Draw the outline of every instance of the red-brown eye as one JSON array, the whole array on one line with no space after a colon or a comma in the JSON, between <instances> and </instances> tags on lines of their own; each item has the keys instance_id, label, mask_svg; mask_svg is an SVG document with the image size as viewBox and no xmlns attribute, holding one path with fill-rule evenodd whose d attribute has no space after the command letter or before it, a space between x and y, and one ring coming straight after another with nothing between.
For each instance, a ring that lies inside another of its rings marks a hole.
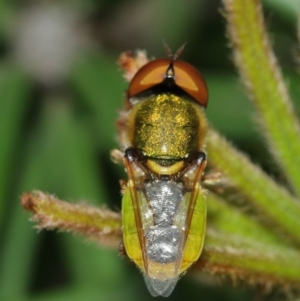
<instances>
[{"instance_id":1,"label":"red-brown eye","mask_svg":"<svg viewBox=\"0 0 300 301\"><path fill-rule=\"evenodd\" d=\"M140 69L133 78L129 86L128 92L129 98L152 87L163 82L166 72L171 62L171 59L158 59L149 62Z\"/></svg>"},{"instance_id":2,"label":"red-brown eye","mask_svg":"<svg viewBox=\"0 0 300 301\"><path fill-rule=\"evenodd\" d=\"M174 75L174 80L176 85L178 86L193 98L201 105L205 108L207 106L208 96L208 92L206 84L203 78L196 68L190 64L184 61L178 60L173 61ZM168 59L158 59L148 63L139 70L134 77L131 82L128 90L128 94L129 98L150 88L158 84L162 83L165 78L166 73L172 61L172 60Z\"/></svg>"},{"instance_id":3,"label":"red-brown eye","mask_svg":"<svg viewBox=\"0 0 300 301\"><path fill-rule=\"evenodd\" d=\"M204 79L197 69L190 64L184 61L179 60L175 60L173 63L175 76L175 83L188 94L194 98L198 103L204 107L208 106L207 105L208 99L208 91L206 83Z\"/></svg>"}]
</instances>

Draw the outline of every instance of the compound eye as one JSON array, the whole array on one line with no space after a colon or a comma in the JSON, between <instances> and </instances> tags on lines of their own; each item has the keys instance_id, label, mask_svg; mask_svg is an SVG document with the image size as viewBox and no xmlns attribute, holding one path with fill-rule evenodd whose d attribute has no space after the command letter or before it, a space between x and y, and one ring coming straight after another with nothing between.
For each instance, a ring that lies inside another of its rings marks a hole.
<instances>
[{"instance_id":1,"label":"compound eye","mask_svg":"<svg viewBox=\"0 0 300 301\"><path fill-rule=\"evenodd\" d=\"M176 60L173 62L175 78L174 76L176 85L178 86L197 101L198 103L204 107L208 106L207 105L208 99L208 91L206 83L204 79L197 69L190 64L184 61Z\"/></svg>"},{"instance_id":2,"label":"compound eye","mask_svg":"<svg viewBox=\"0 0 300 301\"><path fill-rule=\"evenodd\" d=\"M149 62L140 69L133 78L129 86L128 93L129 98L150 88L158 84L162 83L165 77L166 72L171 62L171 59L158 59Z\"/></svg>"},{"instance_id":3,"label":"compound eye","mask_svg":"<svg viewBox=\"0 0 300 301\"><path fill-rule=\"evenodd\" d=\"M139 70L133 78L129 86L128 93L128 97L130 98L138 94L163 82L169 69L171 63L173 62L174 77L175 84L183 90L202 106L205 107L207 106L208 98L208 90L205 81L197 69L190 64L184 61L178 60L173 61L169 59L157 59L148 63Z\"/></svg>"}]
</instances>

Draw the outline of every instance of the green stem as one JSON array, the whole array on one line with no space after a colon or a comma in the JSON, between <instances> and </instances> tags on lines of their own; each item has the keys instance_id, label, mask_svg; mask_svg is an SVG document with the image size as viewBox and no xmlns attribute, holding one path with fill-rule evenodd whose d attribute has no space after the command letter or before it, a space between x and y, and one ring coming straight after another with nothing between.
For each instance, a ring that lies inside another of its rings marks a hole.
<instances>
[{"instance_id":1,"label":"green stem","mask_svg":"<svg viewBox=\"0 0 300 301\"><path fill-rule=\"evenodd\" d=\"M25 193L22 197L22 204L24 208L34 213L32 219L37 222L39 228L53 229L55 228L66 231L70 231L82 235L86 238L93 240L104 245L109 245L114 247L118 246L121 239L121 220L120 215L109 210L105 209L101 209L91 206L79 204L73 204L62 201L50 195L35 190L33 193Z\"/></svg>"},{"instance_id":2,"label":"green stem","mask_svg":"<svg viewBox=\"0 0 300 301\"><path fill-rule=\"evenodd\" d=\"M207 218L208 222L208 226L213 228L224 233L232 235L237 235L249 239L253 239L266 244L283 245L283 243L279 236L256 221L258 219L242 213L242 211L235 207L231 206L227 204L225 199L223 199L211 192L210 191L207 198L208 216Z\"/></svg>"},{"instance_id":3,"label":"green stem","mask_svg":"<svg viewBox=\"0 0 300 301\"><path fill-rule=\"evenodd\" d=\"M300 244L300 203L294 198L283 188L269 177L258 167L252 164L247 157L238 151L216 132L210 129L207 136L207 150L209 157L209 162L228 177L241 194L247 198L247 199L257 211L265 214L265 218L274 225L276 225L278 230L280 229Z\"/></svg>"},{"instance_id":4,"label":"green stem","mask_svg":"<svg viewBox=\"0 0 300 301\"><path fill-rule=\"evenodd\" d=\"M203 254L200 259L195 265L195 267L217 274L226 274L231 276L233 280L241 279L251 284L260 284L265 288L269 288L276 285L281 285L286 288L291 287L300 287L300 260L299 262L300 253L292 249L283 247L278 247L274 248L271 246L257 243L256 241L233 235L225 235L219 232L208 230Z\"/></svg>"},{"instance_id":5,"label":"green stem","mask_svg":"<svg viewBox=\"0 0 300 301\"><path fill-rule=\"evenodd\" d=\"M296 117L295 112L274 53L272 52L271 45L264 24L263 16L260 1L256 0L222 0L225 7L229 37L233 46L235 63L246 87L256 107L267 143L271 152L281 168L295 193L300 194L300 174L299 170L300 162L300 127Z\"/></svg>"}]
</instances>

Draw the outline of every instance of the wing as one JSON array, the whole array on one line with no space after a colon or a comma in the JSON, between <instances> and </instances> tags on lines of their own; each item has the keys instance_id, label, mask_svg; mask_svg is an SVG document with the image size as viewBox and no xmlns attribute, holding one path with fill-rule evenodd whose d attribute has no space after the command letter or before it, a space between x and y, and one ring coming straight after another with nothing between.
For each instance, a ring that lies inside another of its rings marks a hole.
<instances>
[{"instance_id":1,"label":"wing","mask_svg":"<svg viewBox=\"0 0 300 301\"><path fill-rule=\"evenodd\" d=\"M162 295L167 297L172 292L179 278L179 271L177 261L165 263L157 262L153 261L153 252L149 251L151 248L149 234L151 231L155 233L155 221L153 208L151 208L151 202L154 196L153 194L149 195L149 186L152 187L150 182L147 187L144 184L147 177L144 171L136 163L125 158L125 165L129 179L128 184L123 196L122 205L123 235L123 240L126 252L128 256L143 272L146 284L150 293L154 296ZM174 256L178 257L178 250L176 250ZM168 231L165 234L168 241Z\"/></svg>"},{"instance_id":2,"label":"wing","mask_svg":"<svg viewBox=\"0 0 300 301\"><path fill-rule=\"evenodd\" d=\"M180 264L180 273L184 272L195 262L196 262L201 254L204 242L205 233L206 225L206 205L205 196L199 185L196 185L193 192L189 195L185 196L189 199L189 203L187 219L187 228L185 238L185 244L184 246L182 260Z\"/></svg>"},{"instance_id":3,"label":"wing","mask_svg":"<svg viewBox=\"0 0 300 301\"><path fill-rule=\"evenodd\" d=\"M144 228L142 218L142 210L148 209L145 203L145 199L141 191L138 187L144 177L143 173L134 162L130 161L126 158L124 160L127 173L129 178L127 188L124 193L122 201L122 212L123 234L123 240L126 252L129 258L134 261L137 266L144 272L147 268L147 260L145 248L145 241ZM144 223L146 222L144 219ZM149 222L151 223L151 219Z\"/></svg>"},{"instance_id":4,"label":"wing","mask_svg":"<svg viewBox=\"0 0 300 301\"><path fill-rule=\"evenodd\" d=\"M195 165L193 165L189 171L185 173L186 186L190 187L190 191L186 193L185 197L184 197L188 205L187 206L186 223L185 240L183 252L182 261L180 265L180 272L182 273L188 269L194 262L196 262L201 254L204 242L205 233L206 225L206 203L205 196L200 184L201 182L202 175L206 165L206 161L205 157L200 156Z\"/></svg>"},{"instance_id":5,"label":"wing","mask_svg":"<svg viewBox=\"0 0 300 301\"><path fill-rule=\"evenodd\" d=\"M202 160L199 164L193 164L179 181L170 180L148 179L146 172L136 162L125 159L125 166L129 177L128 188L125 192L122 203L123 225L123 238L126 251L128 255L144 273L145 281L150 292L154 296L160 295L166 297L171 293L175 286L181 273L185 271L192 263L198 259L202 249L205 226L206 209L200 185L200 180L205 164Z\"/></svg>"},{"instance_id":6,"label":"wing","mask_svg":"<svg viewBox=\"0 0 300 301\"><path fill-rule=\"evenodd\" d=\"M179 278L180 277L176 277L171 279L160 280L153 278L149 277L148 275L144 274L144 279L149 292L153 297L160 296L167 297L171 294L175 287Z\"/></svg>"}]
</instances>

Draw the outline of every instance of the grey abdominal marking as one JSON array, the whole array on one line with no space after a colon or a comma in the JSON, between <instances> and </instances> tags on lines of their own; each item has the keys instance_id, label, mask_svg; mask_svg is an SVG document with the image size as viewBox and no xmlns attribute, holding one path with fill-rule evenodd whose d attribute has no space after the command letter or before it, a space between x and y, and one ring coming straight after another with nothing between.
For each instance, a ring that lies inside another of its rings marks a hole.
<instances>
[{"instance_id":1,"label":"grey abdominal marking","mask_svg":"<svg viewBox=\"0 0 300 301\"><path fill-rule=\"evenodd\" d=\"M146 184L145 188L147 197L154 216L154 225L150 227L146 233L146 247L148 258L155 262L164 263L174 262L178 258L181 234L181 230L177 226L173 225L173 221L178 209L179 204L183 198L183 188L182 184L171 181L154 181L154 182Z\"/></svg>"}]
</instances>

